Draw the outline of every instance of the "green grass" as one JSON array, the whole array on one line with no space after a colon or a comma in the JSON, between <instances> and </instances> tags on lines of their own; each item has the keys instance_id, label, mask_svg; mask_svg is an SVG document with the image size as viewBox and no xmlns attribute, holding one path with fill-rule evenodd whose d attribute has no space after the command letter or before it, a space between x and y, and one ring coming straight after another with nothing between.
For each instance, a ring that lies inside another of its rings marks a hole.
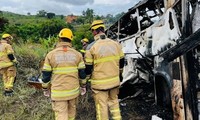
<instances>
[{"instance_id":1,"label":"green grass","mask_svg":"<svg viewBox=\"0 0 200 120\"><path fill-rule=\"evenodd\" d=\"M23 44L21 45L14 45L15 53L16 51L16 56L20 64L17 70L17 79L14 85L14 96L12 97L6 97L2 95L3 93L3 85L1 76L0 78L0 86L2 90L0 92L0 120L54 120L54 113L52 109L51 102L50 98L44 97L42 90L37 90L34 88L30 87L27 83L28 78L34 75L38 75L40 73L39 66L39 61L43 59L46 53L46 48L39 44ZM79 97L79 99L77 111L77 120L94 120L95 118L95 108L93 100L91 96L91 91L84 96Z\"/></svg>"},{"instance_id":2,"label":"green grass","mask_svg":"<svg viewBox=\"0 0 200 120\"><path fill-rule=\"evenodd\" d=\"M3 12L2 16L8 19L9 20L9 24L14 25L18 25L32 23L38 23L45 22L48 18L43 17L39 17L35 15L23 15L10 12L4 11ZM56 14L55 19L61 19L59 15L57 15Z\"/></svg>"}]
</instances>

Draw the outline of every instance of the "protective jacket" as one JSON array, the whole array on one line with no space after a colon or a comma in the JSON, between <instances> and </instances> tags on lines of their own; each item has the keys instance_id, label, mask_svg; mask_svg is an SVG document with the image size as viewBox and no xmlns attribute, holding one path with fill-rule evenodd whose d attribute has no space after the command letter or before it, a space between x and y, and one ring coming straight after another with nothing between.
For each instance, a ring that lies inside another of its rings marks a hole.
<instances>
[{"instance_id":1,"label":"protective jacket","mask_svg":"<svg viewBox=\"0 0 200 120\"><path fill-rule=\"evenodd\" d=\"M50 82L51 82L51 96L52 100L68 100L76 98L79 94L80 85L79 84L79 79L83 80L86 77L84 73L85 65L83 61L82 55L78 52L72 48L71 43L65 42L61 42L59 43L58 43L55 49L48 53L45 59L45 61L43 69L43 82L47 83ZM82 73L81 71L82 69Z\"/></svg>"},{"instance_id":2,"label":"protective jacket","mask_svg":"<svg viewBox=\"0 0 200 120\"><path fill-rule=\"evenodd\" d=\"M9 59L8 55L13 55L14 53L14 52L11 45L6 42L8 41L4 40L1 40L0 43L0 69L5 68L12 66L13 66L13 62Z\"/></svg>"},{"instance_id":3,"label":"protective jacket","mask_svg":"<svg viewBox=\"0 0 200 120\"><path fill-rule=\"evenodd\" d=\"M93 65L93 71L86 71L86 74L91 73L91 86L93 89L102 90L106 90L119 86L120 82L119 77L120 59L123 59L124 55L124 54L119 43L112 40L106 37L107 36L103 33L95 36L94 35L95 42L89 50L86 50L85 59L87 67L88 66Z\"/></svg>"}]
</instances>

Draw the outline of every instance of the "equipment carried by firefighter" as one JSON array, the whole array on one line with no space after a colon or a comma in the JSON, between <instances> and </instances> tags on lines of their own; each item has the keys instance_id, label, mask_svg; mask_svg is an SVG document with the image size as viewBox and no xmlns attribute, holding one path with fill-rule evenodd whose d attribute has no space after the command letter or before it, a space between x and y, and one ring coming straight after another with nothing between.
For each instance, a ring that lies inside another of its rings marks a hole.
<instances>
[{"instance_id":1,"label":"equipment carried by firefighter","mask_svg":"<svg viewBox=\"0 0 200 120\"><path fill-rule=\"evenodd\" d=\"M28 79L28 85L31 87L35 87L37 89L42 89L42 85L43 81L42 83L41 79L39 79L40 75L36 76L33 76L29 78Z\"/></svg>"}]
</instances>

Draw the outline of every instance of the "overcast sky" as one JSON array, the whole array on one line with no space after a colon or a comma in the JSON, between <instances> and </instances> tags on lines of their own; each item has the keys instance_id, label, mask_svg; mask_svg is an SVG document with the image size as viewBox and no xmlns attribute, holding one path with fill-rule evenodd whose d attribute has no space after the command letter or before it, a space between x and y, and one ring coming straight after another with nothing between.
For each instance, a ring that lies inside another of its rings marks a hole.
<instances>
[{"instance_id":1,"label":"overcast sky","mask_svg":"<svg viewBox=\"0 0 200 120\"><path fill-rule=\"evenodd\" d=\"M139 0L0 0L0 10L12 12L17 13L24 14L26 15L29 11L32 15L36 14L39 10L44 10L48 12L52 12L57 14L58 15L67 15L72 14L77 15L81 15L83 10L85 10L88 8L93 9L95 13L95 14L100 15L112 14L115 15L121 12L127 12L129 8L133 7Z\"/></svg>"}]
</instances>

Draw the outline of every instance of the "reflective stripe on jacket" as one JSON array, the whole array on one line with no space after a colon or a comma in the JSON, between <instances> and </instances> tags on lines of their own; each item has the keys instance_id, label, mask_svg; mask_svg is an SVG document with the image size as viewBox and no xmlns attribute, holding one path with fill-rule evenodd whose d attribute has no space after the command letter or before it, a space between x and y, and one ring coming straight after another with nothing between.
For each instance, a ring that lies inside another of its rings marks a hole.
<instances>
[{"instance_id":1,"label":"reflective stripe on jacket","mask_svg":"<svg viewBox=\"0 0 200 120\"><path fill-rule=\"evenodd\" d=\"M71 44L66 42L62 42L58 43L55 49L48 53L45 59L45 62L43 67L43 71L47 71L52 72L51 83L51 94L52 100L67 100L72 99L78 96L80 91L79 90L80 85L79 81L78 72L79 69L84 69L85 67L81 53L78 52L72 48L71 49Z\"/></svg>"},{"instance_id":2,"label":"reflective stripe on jacket","mask_svg":"<svg viewBox=\"0 0 200 120\"><path fill-rule=\"evenodd\" d=\"M3 68L9 67L13 65L13 61L12 63L11 61L8 57L8 54L13 54L14 52L11 45L6 42L8 41L2 40L0 42L0 69Z\"/></svg>"},{"instance_id":3,"label":"reflective stripe on jacket","mask_svg":"<svg viewBox=\"0 0 200 120\"><path fill-rule=\"evenodd\" d=\"M108 89L118 86L119 86L120 82L119 77L119 60L124 57L124 54L120 45L120 44L108 38L106 38L105 34L100 34L95 36L95 43L90 49L86 51L85 57L86 65L93 65L94 68L92 74L91 78L91 82L92 88L101 90Z\"/></svg>"}]
</instances>

